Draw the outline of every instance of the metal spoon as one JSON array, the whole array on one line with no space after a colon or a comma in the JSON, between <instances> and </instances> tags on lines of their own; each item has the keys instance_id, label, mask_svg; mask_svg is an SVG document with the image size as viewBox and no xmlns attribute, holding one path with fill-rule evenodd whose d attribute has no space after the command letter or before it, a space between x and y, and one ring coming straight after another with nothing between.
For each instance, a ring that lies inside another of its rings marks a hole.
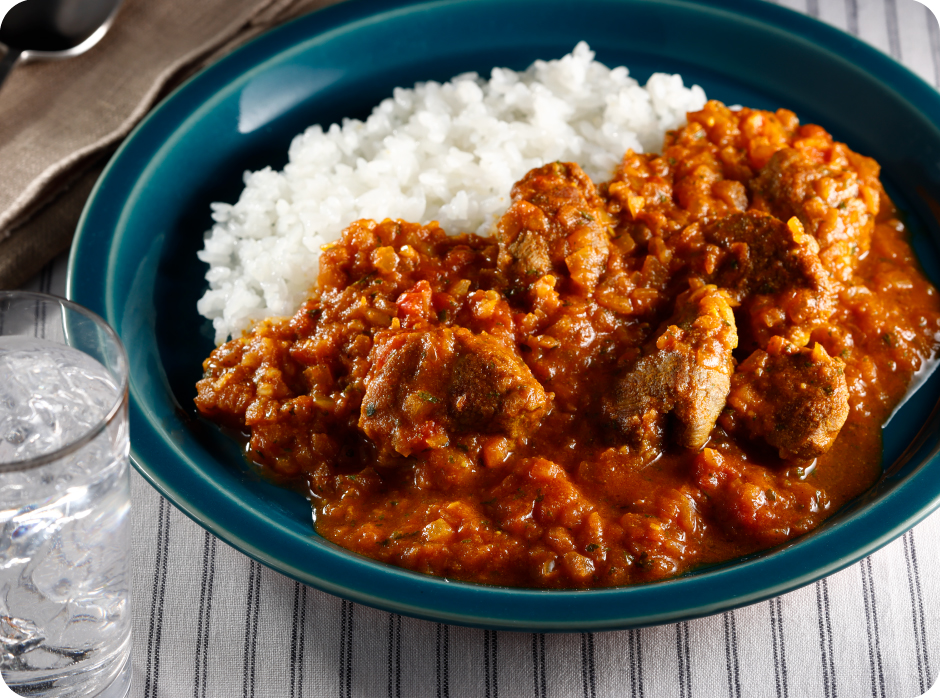
<instances>
[{"instance_id":1,"label":"metal spoon","mask_svg":"<svg viewBox=\"0 0 940 698\"><path fill-rule=\"evenodd\" d=\"M0 42L7 47L7 52L0 63L0 86L16 63L37 60L51 60L68 58L82 54L97 44L107 32L122 0L25 0L15 5L7 12L0 25Z\"/></svg>"}]
</instances>

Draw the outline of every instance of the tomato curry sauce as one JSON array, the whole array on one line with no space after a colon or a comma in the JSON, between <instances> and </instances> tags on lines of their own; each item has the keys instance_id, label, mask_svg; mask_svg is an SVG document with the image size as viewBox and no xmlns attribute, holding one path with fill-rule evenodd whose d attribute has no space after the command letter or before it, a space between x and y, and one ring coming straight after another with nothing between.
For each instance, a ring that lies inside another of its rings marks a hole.
<instances>
[{"instance_id":1,"label":"tomato curry sauce","mask_svg":"<svg viewBox=\"0 0 940 698\"><path fill-rule=\"evenodd\" d=\"M879 181L879 166L813 125L801 126L792 111L734 110L711 101L682 128L667 134L662 155L627 153L611 181L596 185L573 163L553 163L530 172L513 187L511 205L490 236L447 235L435 224L357 221L322 252L316 289L294 317L270 319L211 352L195 403L203 416L247 434L247 456L278 481L301 485L313 503L317 532L347 549L405 568L467 581L529 587L601 587L661 579L775 545L814 528L847 501L871 486L881 472L881 427L940 342L940 300L917 266L902 225Z\"/></svg>"}]
</instances>

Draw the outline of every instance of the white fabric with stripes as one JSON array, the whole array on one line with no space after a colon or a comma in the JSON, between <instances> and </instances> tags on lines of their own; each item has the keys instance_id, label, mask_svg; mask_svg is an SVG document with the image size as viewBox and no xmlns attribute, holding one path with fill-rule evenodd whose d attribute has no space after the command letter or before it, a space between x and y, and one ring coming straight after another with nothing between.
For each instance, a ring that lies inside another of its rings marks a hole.
<instances>
[{"instance_id":1,"label":"white fabric with stripes","mask_svg":"<svg viewBox=\"0 0 940 698\"><path fill-rule=\"evenodd\" d=\"M940 667L940 512L864 561L822 581L776 599L705 619L633 631L547 635L487 631L425 622L364 607L303 586L256 563L206 533L168 503L135 473L133 482L135 591L134 698L401 697L625 697L638 698L711 696L783 698L861 696L910 698L929 688ZM783 4L850 31L904 63L932 85L940 86L940 27L926 8L913 0L781 0ZM32 289L64 294L65 260L59 257L27 286Z\"/></svg>"}]
</instances>

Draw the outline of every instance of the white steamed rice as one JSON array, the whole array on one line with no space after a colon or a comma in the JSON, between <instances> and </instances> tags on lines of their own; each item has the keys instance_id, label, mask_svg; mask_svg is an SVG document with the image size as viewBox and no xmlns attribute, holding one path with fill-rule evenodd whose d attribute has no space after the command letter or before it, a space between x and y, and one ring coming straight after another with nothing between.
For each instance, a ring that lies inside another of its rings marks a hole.
<instances>
[{"instance_id":1,"label":"white steamed rice","mask_svg":"<svg viewBox=\"0 0 940 698\"><path fill-rule=\"evenodd\" d=\"M437 220L448 233L469 232L488 234L494 222L508 207L511 185L531 169L556 160L578 162L596 182L608 179L625 151L658 151L666 131L684 125L686 112L701 109L707 99L700 86L685 87L680 75L654 74L643 88L623 66L611 69L593 60L594 54L583 41L570 54L553 61L537 61L523 73L496 67L488 81L471 72L444 83L420 83L412 89L396 88L392 96L379 104L365 122L348 119L325 130L316 124L294 138L289 150L289 162L281 173L268 168L244 174L245 188L236 204L212 203L213 226L198 257L210 267L206 275L210 288L198 303L198 312L213 321L217 343L242 331L261 318L293 314L315 284L321 245L337 239L345 226L360 218L397 218L424 223Z\"/></svg>"}]
</instances>

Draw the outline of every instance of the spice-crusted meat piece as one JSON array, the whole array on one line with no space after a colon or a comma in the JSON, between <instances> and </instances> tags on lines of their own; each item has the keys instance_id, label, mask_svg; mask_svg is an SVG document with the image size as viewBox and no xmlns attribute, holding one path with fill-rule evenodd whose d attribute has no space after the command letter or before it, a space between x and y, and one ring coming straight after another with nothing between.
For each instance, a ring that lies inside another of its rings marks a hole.
<instances>
[{"instance_id":1,"label":"spice-crusted meat piece","mask_svg":"<svg viewBox=\"0 0 940 698\"><path fill-rule=\"evenodd\" d=\"M603 408L606 417L613 422L618 432L635 447L645 450L637 441L639 435L655 433L649 425L658 421L668 412L672 412L679 423L676 439L682 447L698 450L706 443L717 418L724 407L733 368L732 350L738 345L734 317L726 293L713 285L696 284L693 288L679 296L673 316L633 367L618 380L611 398L605 399Z\"/></svg>"},{"instance_id":2,"label":"spice-crusted meat piece","mask_svg":"<svg viewBox=\"0 0 940 698\"><path fill-rule=\"evenodd\" d=\"M819 246L815 239L804 232L802 225L795 216L786 224L774 217L755 210L722 218L704 229L704 238L718 254L706 256L705 279L727 290L749 318L749 328L756 343L764 347L772 335L780 334L799 346L805 345L813 329L831 316L835 306L832 283L818 256Z\"/></svg>"},{"instance_id":3,"label":"spice-crusted meat piece","mask_svg":"<svg viewBox=\"0 0 940 698\"><path fill-rule=\"evenodd\" d=\"M827 275L818 258L818 244L803 233L797 220L792 227L772 216L754 211L724 217L705 229L705 237L707 241L720 247L724 253L719 257L716 269L710 279L718 286L727 290L739 303L750 293L777 293L789 286L795 285L822 292L826 290Z\"/></svg>"},{"instance_id":4,"label":"spice-crusted meat piece","mask_svg":"<svg viewBox=\"0 0 940 698\"><path fill-rule=\"evenodd\" d=\"M860 259L869 249L883 191L878 179L879 166L872 160L853 152L843 144L833 142L831 136L818 127L806 126L804 138L794 142L794 147L781 148L770 159L750 185L754 196L753 206L771 213L782 220L797 216L805 228L819 243L821 261L833 276L844 282L849 280Z\"/></svg>"},{"instance_id":5,"label":"spice-crusted meat piece","mask_svg":"<svg viewBox=\"0 0 940 698\"><path fill-rule=\"evenodd\" d=\"M768 345L768 351L757 350L740 365L732 378L728 400L729 412L721 421L731 432L742 426L754 438L762 439L778 450L781 458L813 459L827 452L838 435L849 414L848 393L843 360L829 356L823 347L816 343L812 349L798 349L778 338Z\"/></svg>"},{"instance_id":6,"label":"spice-crusted meat piece","mask_svg":"<svg viewBox=\"0 0 940 698\"><path fill-rule=\"evenodd\" d=\"M393 451L405 456L429 448L440 448L448 445L453 435L467 432L500 434L518 440L535 430L551 404L551 399L518 356L499 341L486 333L476 335L463 328L443 328L426 331L381 333L377 335L358 426L388 455Z\"/></svg>"},{"instance_id":7,"label":"spice-crusted meat piece","mask_svg":"<svg viewBox=\"0 0 940 698\"><path fill-rule=\"evenodd\" d=\"M499 244L499 269L511 283L525 288L546 274L569 275L577 290L586 295L591 293L605 267L609 253L606 209L590 179L577 164L556 162L531 171L512 188L513 203L496 225L496 238Z\"/></svg>"}]
</instances>

